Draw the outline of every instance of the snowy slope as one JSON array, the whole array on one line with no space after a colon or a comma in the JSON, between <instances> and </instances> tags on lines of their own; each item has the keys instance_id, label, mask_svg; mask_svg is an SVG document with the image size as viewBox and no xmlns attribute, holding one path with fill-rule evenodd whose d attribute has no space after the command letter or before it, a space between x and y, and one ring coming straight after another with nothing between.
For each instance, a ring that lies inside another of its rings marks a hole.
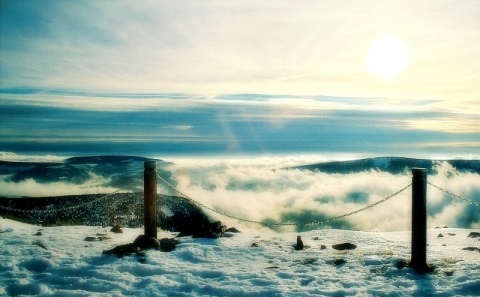
<instances>
[{"instance_id":1,"label":"snowy slope","mask_svg":"<svg viewBox=\"0 0 480 297\"><path fill-rule=\"evenodd\" d=\"M480 252L462 250L466 247L480 247L480 239L467 237L470 232L480 230L454 229L429 229L428 261L438 267L434 274L418 275L410 268L397 269L394 263L410 257L410 232L371 232L336 230L316 230L299 234L307 248L298 252L292 247L296 241L297 233L241 233L218 239L194 239L185 237L173 252L167 253L151 250L147 250L144 263L136 255L119 258L113 255L102 255L102 251L120 244L132 242L136 236L143 233L143 229L125 229L123 234L110 233L108 228L79 226L45 227L34 226L0 218L0 296L214 296L446 296L478 296L480 289ZM332 245L349 241L359 247L354 251L338 251L332 249ZM172 237L170 232L159 232L159 238ZM334 265L336 259L346 259L346 264ZM95 237L95 241L85 241L85 237Z\"/></svg>"}]
</instances>

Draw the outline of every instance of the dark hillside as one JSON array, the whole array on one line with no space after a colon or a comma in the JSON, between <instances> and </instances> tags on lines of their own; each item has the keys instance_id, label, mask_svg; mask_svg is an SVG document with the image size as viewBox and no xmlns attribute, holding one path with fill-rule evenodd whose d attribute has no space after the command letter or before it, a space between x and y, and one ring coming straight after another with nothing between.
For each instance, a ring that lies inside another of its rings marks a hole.
<instances>
[{"instance_id":1,"label":"dark hillside","mask_svg":"<svg viewBox=\"0 0 480 297\"><path fill-rule=\"evenodd\" d=\"M0 197L0 216L28 223L45 226L66 225L80 225L111 226L116 225L132 227L143 227L143 193L117 193L109 196L102 194L31 198L8 198ZM208 219L204 212L195 205L184 199L175 196L157 195L157 225L164 230L177 231L187 231L193 226L203 223L208 225Z\"/></svg>"}]
</instances>

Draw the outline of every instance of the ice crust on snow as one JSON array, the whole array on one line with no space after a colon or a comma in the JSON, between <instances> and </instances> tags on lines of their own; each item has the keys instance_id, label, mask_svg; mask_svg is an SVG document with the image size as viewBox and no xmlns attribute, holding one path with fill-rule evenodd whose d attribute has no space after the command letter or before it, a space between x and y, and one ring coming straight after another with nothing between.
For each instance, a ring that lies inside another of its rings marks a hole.
<instances>
[{"instance_id":1,"label":"ice crust on snow","mask_svg":"<svg viewBox=\"0 0 480 297\"><path fill-rule=\"evenodd\" d=\"M468 246L480 246L479 238L469 238L470 229L432 229L428 231L428 261L437 267L434 274L418 275L411 268L397 269L394 265L399 259L410 259L410 231L389 232L374 232L335 230L317 230L300 233L246 232L218 239L196 239L184 237L177 249L169 253L152 250L146 251L145 263L140 263L136 255L119 258L113 255L101 255L102 251L124 243L132 242L144 230L124 228L124 233L118 234L109 232L109 228L80 226L42 227L0 218L0 245L2 249L0 256L0 296L190 296L250 296L254 295L277 296L477 296L480 291L480 253L461 249ZM343 242L350 242L357 245L357 249L349 251L336 251L331 246ZM299 233L306 247L303 251L295 251L293 246ZM103 235L108 239L86 242L84 237ZM161 231L158 238L173 237L173 233ZM332 264L337 259L343 259L347 262L337 266ZM42 236L35 235L41 229ZM46 249L40 247L38 243L44 244ZM437 237L440 232L445 237Z\"/></svg>"}]
</instances>

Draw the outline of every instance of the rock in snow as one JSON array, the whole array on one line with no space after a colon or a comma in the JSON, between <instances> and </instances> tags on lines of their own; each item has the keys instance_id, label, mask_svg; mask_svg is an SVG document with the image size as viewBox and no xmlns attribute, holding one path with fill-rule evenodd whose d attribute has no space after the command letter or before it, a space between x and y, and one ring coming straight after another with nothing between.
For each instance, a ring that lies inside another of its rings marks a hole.
<instances>
[{"instance_id":1,"label":"rock in snow","mask_svg":"<svg viewBox=\"0 0 480 297\"><path fill-rule=\"evenodd\" d=\"M119 225L116 225L110 229L110 232L117 233L123 233L123 231Z\"/></svg>"},{"instance_id":2,"label":"rock in snow","mask_svg":"<svg viewBox=\"0 0 480 297\"><path fill-rule=\"evenodd\" d=\"M468 237L473 238L475 238L480 237L480 232L470 232L468 236Z\"/></svg>"},{"instance_id":3,"label":"rock in snow","mask_svg":"<svg viewBox=\"0 0 480 297\"><path fill-rule=\"evenodd\" d=\"M302 239L301 241L301 236L297 236L297 242L295 246L294 245L295 250L302 250L304 249L304 245Z\"/></svg>"},{"instance_id":4,"label":"rock in snow","mask_svg":"<svg viewBox=\"0 0 480 297\"><path fill-rule=\"evenodd\" d=\"M163 252L169 252L173 251L180 241L172 238L164 238L160 240L151 237L147 237L144 235L140 235L135 239L133 243L130 243L118 246L112 249L103 251L102 254L115 254L119 257L123 257L135 253L138 255L142 251L149 249L154 249L159 250Z\"/></svg>"},{"instance_id":5,"label":"rock in snow","mask_svg":"<svg viewBox=\"0 0 480 297\"><path fill-rule=\"evenodd\" d=\"M353 250L357 248L358 247L354 244L350 243L341 243L343 244L338 244L332 245L332 248L336 250Z\"/></svg>"}]
</instances>

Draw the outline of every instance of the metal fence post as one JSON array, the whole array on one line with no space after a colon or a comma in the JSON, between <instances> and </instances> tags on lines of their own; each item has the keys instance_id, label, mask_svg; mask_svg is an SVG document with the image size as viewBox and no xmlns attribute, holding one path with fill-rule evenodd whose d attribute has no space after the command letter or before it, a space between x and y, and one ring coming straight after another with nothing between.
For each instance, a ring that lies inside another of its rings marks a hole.
<instances>
[{"instance_id":1,"label":"metal fence post","mask_svg":"<svg viewBox=\"0 0 480 297\"><path fill-rule=\"evenodd\" d=\"M144 166L145 170L144 171L144 235L148 238L152 237L157 239L156 213L157 186L156 161L145 161Z\"/></svg>"},{"instance_id":2,"label":"metal fence post","mask_svg":"<svg viewBox=\"0 0 480 297\"><path fill-rule=\"evenodd\" d=\"M419 273L424 273L428 271L426 260L426 251L427 241L426 237L427 233L427 224L426 220L427 216L426 202L427 184L427 170L424 168L412 168L412 232L411 255L411 266Z\"/></svg>"}]
</instances>

